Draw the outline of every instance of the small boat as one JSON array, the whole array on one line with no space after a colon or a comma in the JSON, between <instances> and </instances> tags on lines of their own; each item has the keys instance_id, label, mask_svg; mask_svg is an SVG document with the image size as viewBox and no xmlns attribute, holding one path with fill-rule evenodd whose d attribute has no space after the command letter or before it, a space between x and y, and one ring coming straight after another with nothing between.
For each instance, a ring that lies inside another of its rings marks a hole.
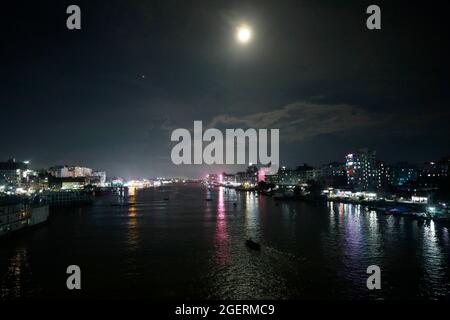
<instances>
[{"instance_id":1,"label":"small boat","mask_svg":"<svg viewBox=\"0 0 450 320\"><path fill-rule=\"evenodd\" d=\"M163 198L164 201L169 201L171 199L168 197Z\"/></svg>"},{"instance_id":2,"label":"small boat","mask_svg":"<svg viewBox=\"0 0 450 320\"><path fill-rule=\"evenodd\" d=\"M247 240L246 241L245 243L247 247L251 249L256 251L260 251L261 247L259 243L254 242L251 238Z\"/></svg>"},{"instance_id":3,"label":"small boat","mask_svg":"<svg viewBox=\"0 0 450 320\"><path fill-rule=\"evenodd\" d=\"M208 201L212 201L212 199L211 198L207 198L204 200Z\"/></svg>"},{"instance_id":4,"label":"small boat","mask_svg":"<svg viewBox=\"0 0 450 320\"><path fill-rule=\"evenodd\" d=\"M115 204L111 204L111 206L116 207L129 207L134 205L134 203L117 203Z\"/></svg>"}]
</instances>

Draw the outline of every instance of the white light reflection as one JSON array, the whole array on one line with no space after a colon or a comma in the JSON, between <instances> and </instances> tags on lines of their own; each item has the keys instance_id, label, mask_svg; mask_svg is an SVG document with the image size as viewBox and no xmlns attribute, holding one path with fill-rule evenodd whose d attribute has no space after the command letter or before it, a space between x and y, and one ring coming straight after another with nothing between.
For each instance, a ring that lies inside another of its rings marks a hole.
<instances>
[{"instance_id":1,"label":"white light reflection","mask_svg":"<svg viewBox=\"0 0 450 320\"><path fill-rule=\"evenodd\" d=\"M257 240L257 232L259 227L258 212L258 198L256 197L254 192L246 192L245 195L245 225L247 232L247 237L250 237Z\"/></svg>"}]
</instances>

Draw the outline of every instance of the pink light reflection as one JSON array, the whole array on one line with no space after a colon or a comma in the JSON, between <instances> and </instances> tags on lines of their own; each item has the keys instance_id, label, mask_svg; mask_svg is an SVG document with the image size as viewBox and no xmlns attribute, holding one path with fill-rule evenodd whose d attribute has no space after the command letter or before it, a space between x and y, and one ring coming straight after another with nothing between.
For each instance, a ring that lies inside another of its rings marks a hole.
<instances>
[{"instance_id":1,"label":"pink light reflection","mask_svg":"<svg viewBox=\"0 0 450 320\"><path fill-rule=\"evenodd\" d=\"M227 225L225 210L224 195L224 188L220 187L219 189L216 226L215 247L216 247L215 258L216 262L221 266L225 266L229 258L229 255Z\"/></svg>"}]
</instances>

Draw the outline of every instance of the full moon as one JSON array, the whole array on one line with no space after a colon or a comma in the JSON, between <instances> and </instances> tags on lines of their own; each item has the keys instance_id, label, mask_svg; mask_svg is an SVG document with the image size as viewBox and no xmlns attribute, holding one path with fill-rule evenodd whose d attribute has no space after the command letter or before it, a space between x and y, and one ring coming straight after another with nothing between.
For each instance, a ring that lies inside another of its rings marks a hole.
<instances>
[{"instance_id":1,"label":"full moon","mask_svg":"<svg viewBox=\"0 0 450 320\"><path fill-rule=\"evenodd\" d=\"M251 40L252 36L252 30L247 26L243 25L237 28L237 39L239 42L244 44L249 42Z\"/></svg>"}]
</instances>

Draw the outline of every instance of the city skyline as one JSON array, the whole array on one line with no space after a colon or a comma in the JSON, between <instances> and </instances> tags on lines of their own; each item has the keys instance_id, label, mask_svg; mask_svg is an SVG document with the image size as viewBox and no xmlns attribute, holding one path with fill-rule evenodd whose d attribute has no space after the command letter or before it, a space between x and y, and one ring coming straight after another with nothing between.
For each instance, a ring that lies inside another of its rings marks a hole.
<instances>
[{"instance_id":1,"label":"city skyline","mask_svg":"<svg viewBox=\"0 0 450 320\"><path fill-rule=\"evenodd\" d=\"M178 178L197 179L204 179L206 175L224 173L235 174L246 170L249 166L256 165L261 168L268 167L257 163L251 163L239 165L212 165L208 166L211 170L203 172L197 176L177 175L159 175L151 176L147 175L135 176L122 176L107 172L101 167L93 167L85 163L53 163L52 165L44 167L37 167L29 160L17 159L14 157L7 159L0 159L0 163L4 163L13 162L26 165L29 169L38 170L49 172L56 169L62 169L79 168L99 172L103 172L107 173L108 180L115 178L122 178L127 180L140 179ZM406 159L392 162L388 162L378 156L377 150L366 148L357 148L344 155L338 160L330 160L318 164L299 161L291 165L281 163L279 169L284 169L295 170L302 167L310 167L314 169L324 168L333 164L339 164L345 166L348 161L348 156L362 151L363 150L367 150L370 152L374 152L374 158L388 167L395 167L399 165L407 165L415 167L418 169L426 165L443 161L447 161L450 157L449 155L444 155L435 159L430 159L429 161L419 162L413 162ZM200 166L191 164L190 166Z\"/></svg>"}]
</instances>

